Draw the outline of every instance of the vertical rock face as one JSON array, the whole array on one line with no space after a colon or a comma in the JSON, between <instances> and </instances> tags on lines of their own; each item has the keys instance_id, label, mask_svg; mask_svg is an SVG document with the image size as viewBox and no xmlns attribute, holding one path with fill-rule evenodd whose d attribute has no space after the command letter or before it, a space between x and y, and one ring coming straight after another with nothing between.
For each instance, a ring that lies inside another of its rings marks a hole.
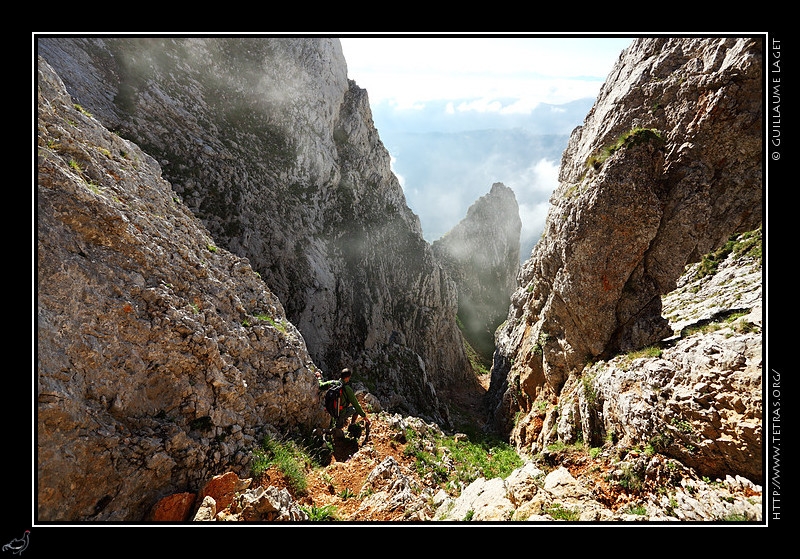
<instances>
[{"instance_id":1,"label":"vertical rock face","mask_svg":"<svg viewBox=\"0 0 800 559\"><path fill-rule=\"evenodd\" d=\"M501 183L495 183L488 194L482 197L470 207L465 218L443 237L433 243L433 251L458 287L458 314L468 340L479 353L490 359L494 349L494 332L507 316L511 294L515 290L519 263L521 222L518 205L513 191Z\"/></svg>"},{"instance_id":2,"label":"vertical rock face","mask_svg":"<svg viewBox=\"0 0 800 559\"><path fill-rule=\"evenodd\" d=\"M40 520L141 520L160 496L190 489L223 469L244 470L265 431L285 431L318 425L325 418L313 372L350 366L386 406L446 423L449 413L436 391L461 381L469 370L456 320L456 287L436 260L389 167L389 158L372 124L365 92L348 81L338 41L323 39L39 39L37 229L37 513Z\"/></svg>"},{"instance_id":3,"label":"vertical rock face","mask_svg":"<svg viewBox=\"0 0 800 559\"><path fill-rule=\"evenodd\" d=\"M728 475L741 475L759 484L763 484L762 369L761 245L760 230L735 237L729 244L735 247L709 273L708 260L689 266L679 281L680 287L663 298L665 314L678 335L658 346L596 362L584 368L580 375L571 375L560 393L557 414L553 407L544 414L544 423L553 426L532 437L534 424L529 419L516 425L517 438L542 447L557 441L569 444L580 439L596 448L611 438L623 447L650 448L690 466L703 476L720 479Z\"/></svg>"},{"instance_id":4,"label":"vertical rock face","mask_svg":"<svg viewBox=\"0 0 800 559\"><path fill-rule=\"evenodd\" d=\"M248 261L217 246L208 231L179 201L161 174L158 163L132 143L112 133L71 101L58 77L41 58L38 69L37 208L37 518L42 521L141 520L158 497L192 486L223 468L246 469L249 452L258 446L266 428L285 429L319 426L326 417L319 403L316 369L297 329L287 320L282 305L253 270Z\"/></svg>"},{"instance_id":5,"label":"vertical rock face","mask_svg":"<svg viewBox=\"0 0 800 559\"><path fill-rule=\"evenodd\" d=\"M337 39L253 38L225 39L56 38L39 40L39 52L59 73L73 97L110 128L137 142L161 163L165 177L195 215L201 219L216 243L249 260L284 306L288 319L300 329L316 365L330 374L350 365L384 402L440 421L448 415L435 392L462 380L468 369L461 336L456 325L456 290L423 239L417 217L407 208L401 187L390 170L389 157L373 127L366 92L347 80L345 62Z\"/></svg>"},{"instance_id":6,"label":"vertical rock face","mask_svg":"<svg viewBox=\"0 0 800 559\"><path fill-rule=\"evenodd\" d=\"M762 219L762 41L743 39L653 39L636 40L621 56L582 126L574 131L563 157L558 187L553 196L544 235L521 270L519 287L513 296L507 323L499 332L491 392L498 422L507 431L517 410L529 411L532 400L553 401L569 377L592 359L648 345L672 333L661 313L661 296L673 290L686 265L723 243L731 234L758 228Z\"/></svg>"}]
</instances>

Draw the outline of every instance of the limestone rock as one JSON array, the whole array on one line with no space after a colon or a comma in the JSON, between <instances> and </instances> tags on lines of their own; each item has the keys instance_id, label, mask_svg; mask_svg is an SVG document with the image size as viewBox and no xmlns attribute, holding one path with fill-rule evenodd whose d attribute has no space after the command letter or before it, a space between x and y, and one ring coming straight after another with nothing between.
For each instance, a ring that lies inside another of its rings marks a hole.
<instances>
[{"instance_id":1,"label":"limestone rock","mask_svg":"<svg viewBox=\"0 0 800 559\"><path fill-rule=\"evenodd\" d=\"M704 257L702 262L689 265L677 283L677 287L662 298L664 318L668 320L673 334L679 334L686 328L714 321L718 317L737 311L749 310L757 315L746 319L760 328L763 320L760 314L762 295L762 264L760 255L762 251L762 233L759 229L742 235L733 236L720 251Z\"/></svg>"},{"instance_id":2,"label":"limestone rock","mask_svg":"<svg viewBox=\"0 0 800 559\"><path fill-rule=\"evenodd\" d=\"M299 522L308 520L308 515L296 504L287 490L270 486L265 488L260 486L243 493L237 508L233 510L242 521Z\"/></svg>"},{"instance_id":3,"label":"limestone rock","mask_svg":"<svg viewBox=\"0 0 800 559\"><path fill-rule=\"evenodd\" d=\"M561 466L547 475L544 480L543 489L552 495L556 499L577 499L589 497L591 492L577 482L577 481L569 472L565 467Z\"/></svg>"},{"instance_id":4,"label":"limestone rock","mask_svg":"<svg viewBox=\"0 0 800 559\"><path fill-rule=\"evenodd\" d=\"M489 193L477 200L469 209L465 218L440 239L432 243L434 253L450 276L455 281L458 291L458 314L468 340L479 353L490 358L494 350L494 332L507 316L511 293L515 290L519 263L521 222L518 205L513 191L501 183L494 183Z\"/></svg>"},{"instance_id":5,"label":"limestone rock","mask_svg":"<svg viewBox=\"0 0 800 559\"><path fill-rule=\"evenodd\" d=\"M686 266L725 243L731 234L756 229L762 222L762 40L742 38L686 39L652 38L635 40L620 56L583 125L575 130L563 155L558 188L554 193L543 236L523 266L505 325L498 330L491 391L492 413L500 430L510 432L516 411L530 413L533 401L554 403L571 374L582 369L588 361L647 346L673 334L662 312L662 296L673 291ZM516 388L525 385L522 397Z\"/></svg>"},{"instance_id":6,"label":"limestone rock","mask_svg":"<svg viewBox=\"0 0 800 559\"><path fill-rule=\"evenodd\" d=\"M379 398L395 397L394 406L446 424L449 418L438 393L469 379L462 338L456 324L457 296L455 285L438 264L390 166L390 159L373 124L366 92L349 79L338 39L281 37L207 38L58 37L38 39L38 52L60 73L71 95L107 127L142 145L158 162L176 194L205 225L214 244L247 259L284 307L288 319L302 334L314 363L330 377L346 366L376 389L372 392Z\"/></svg>"},{"instance_id":7,"label":"limestone rock","mask_svg":"<svg viewBox=\"0 0 800 559\"><path fill-rule=\"evenodd\" d=\"M149 520L160 522L183 522L189 520L197 498L196 494L192 493L178 493L162 498L154 507L149 517Z\"/></svg>"},{"instance_id":8,"label":"limestone rock","mask_svg":"<svg viewBox=\"0 0 800 559\"><path fill-rule=\"evenodd\" d=\"M518 505L530 500L537 493L542 481L545 477L545 473L537 466L531 462L526 462L523 466L514 470L505 481L508 489L508 495L512 502Z\"/></svg>"},{"instance_id":9,"label":"limestone rock","mask_svg":"<svg viewBox=\"0 0 800 559\"><path fill-rule=\"evenodd\" d=\"M255 446L269 423L285 429L319 425L326 417L319 401L315 367L298 330L287 320L282 305L245 259L217 246L203 224L181 203L161 174L161 166L135 144L109 131L83 108L74 104L48 63L38 60L37 180L37 515L41 521L142 520L160 496L199 484L213 472L247 467L247 451Z\"/></svg>"},{"instance_id":10,"label":"limestone rock","mask_svg":"<svg viewBox=\"0 0 800 559\"><path fill-rule=\"evenodd\" d=\"M456 500L446 500L438 509L436 515L437 520L463 520L486 521L509 520L513 514L514 508L512 502L508 499L506 485L503 479L499 478L490 479L478 478L466 487Z\"/></svg>"},{"instance_id":11,"label":"limestone rock","mask_svg":"<svg viewBox=\"0 0 800 559\"><path fill-rule=\"evenodd\" d=\"M193 518L193 521L198 522L207 522L214 521L217 513L216 504L212 496L208 496L203 499L200 507Z\"/></svg>"},{"instance_id":12,"label":"limestone rock","mask_svg":"<svg viewBox=\"0 0 800 559\"><path fill-rule=\"evenodd\" d=\"M664 308L677 333L660 347L599 361L568 380L561 392L556 431L557 440L569 444L581 440L598 447L611 436L621 445L651 446L657 451L673 457L708 477L742 476L759 483L763 482L762 386L761 267L759 261L746 254L731 253L719 263L718 277L698 274L697 265L689 266L676 291L664 297ZM528 433L520 433L519 440L525 440L532 450L544 448L549 443L542 428L535 443ZM760 253L760 243L751 245L756 254Z\"/></svg>"},{"instance_id":13,"label":"limestone rock","mask_svg":"<svg viewBox=\"0 0 800 559\"><path fill-rule=\"evenodd\" d=\"M623 356L583 371L594 395L587 427L599 435L611 432L631 444L653 444L661 452L679 459L705 476L718 477L731 473L744 476L758 483L763 481L762 445L761 350L760 335L736 333L727 328L713 333L690 336L667 349L657 358L644 357L629 361ZM591 424L602 417L602 425Z\"/></svg>"},{"instance_id":14,"label":"limestone rock","mask_svg":"<svg viewBox=\"0 0 800 559\"><path fill-rule=\"evenodd\" d=\"M614 483L621 483L637 476L645 486L651 487L653 491L641 493L641 498L625 505L602 503L596 498L591 487L575 478L566 467L560 466L545 474L532 462L528 462L505 479L497 478L490 480L479 478L465 488L457 498L449 497L443 492L437 494L433 502L438 506L433 520L449 522L476 521L501 521L547 523L555 521L582 522L629 522L726 521L737 520L760 521L762 516L761 505L761 487L744 478L728 476L714 481L699 478L681 466L666 462L663 457L656 455L652 458L631 454L618 463L618 473L607 476Z\"/></svg>"},{"instance_id":15,"label":"limestone rock","mask_svg":"<svg viewBox=\"0 0 800 559\"><path fill-rule=\"evenodd\" d=\"M202 502L206 496L212 497L216 504L217 509L220 510L227 508L233 501L236 494L246 489L250 486L252 479L240 479L235 472L227 472L224 474L215 476L203 487L197 498Z\"/></svg>"},{"instance_id":16,"label":"limestone rock","mask_svg":"<svg viewBox=\"0 0 800 559\"><path fill-rule=\"evenodd\" d=\"M415 481L411 475L391 455L377 465L368 475L361 489L359 497L364 499L355 514L362 515L366 510L369 514L401 511L404 517L408 517L420 520L429 520L427 502L430 498L429 489L423 487Z\"/></svg>"},{"instance_id":17,"label":"limestone rock","mask_svg":"<svg viewBox=\"0 0 800 559\"><path fill-rule=\"evenodd\" d=\"M438 501L435 519L441 521L505 521L512 520L517 509L526 505L527 514L532 514L531 509L535 508L534 502L541 503L542 494L540 490L545 475L533 462L527 462L521 467L516 469L505 479L499 478L487 479L480 477L463 489L457 498L441 496ZM543 506L536 510L541 512Z\"/></svg>"}]
</instances>

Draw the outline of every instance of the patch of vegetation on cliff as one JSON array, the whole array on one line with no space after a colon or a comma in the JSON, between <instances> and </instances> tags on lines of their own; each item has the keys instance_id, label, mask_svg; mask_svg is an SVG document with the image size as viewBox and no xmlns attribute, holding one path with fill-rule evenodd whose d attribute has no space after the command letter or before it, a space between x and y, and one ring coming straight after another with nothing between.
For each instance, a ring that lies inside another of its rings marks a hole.
<instances>
[{"instance_id":1,"label":"patch of vegetation on cliff","mask_svg":"<svg viewBox=\"0 0 800 559\"><path fill-rule=\"evenodd\" d=\"M704 256L701 261L697 274L694 279L697 280L707 276L713 276L716 272L719 264L727 258L731 254L738 258L749 257L757 260L761 264L763 255L762 248L762 228L760 228L741 234L735 234L729 237L728 241L720 248Z\"/></svg>"},{"instance_id":2,"label":"patch of vegetation on cliff","mask_svg":"<svg viewBox=\"0 0 800 559\"><path fill-rule=\"evenodd\" d=\"M618 137L614 143L605 146L589 156L586 163L587 167L592 167L598 169L610 157L617 151L623 148L628 148L646 143L653 143L661 146L664 142L661 132L655 129L641 128L634 128Z\"/></svg>"}]
</instances>

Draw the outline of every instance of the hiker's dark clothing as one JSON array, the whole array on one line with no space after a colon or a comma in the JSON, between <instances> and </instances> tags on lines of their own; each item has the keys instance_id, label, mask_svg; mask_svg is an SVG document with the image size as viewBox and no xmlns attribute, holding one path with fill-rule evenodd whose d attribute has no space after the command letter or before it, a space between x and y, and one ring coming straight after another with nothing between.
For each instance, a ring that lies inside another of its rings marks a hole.
<instances>
[{"instance_id":1,"label":"hiker's dark clothing","mask_svg":"<svg viewBox=\"0 0 800 559\"><path fill-rule=\"evenodd\" d=\"M359 415L365 418L367 417L356 397L349 381L342 383L342 400L338 416L334 417L332 415L331 424L337 428L343 428L349 417L353 423ZM321 381L319 385L322 390L326 390L331 387L343 381L337 380Z\"/></svg>"}]
</instances>

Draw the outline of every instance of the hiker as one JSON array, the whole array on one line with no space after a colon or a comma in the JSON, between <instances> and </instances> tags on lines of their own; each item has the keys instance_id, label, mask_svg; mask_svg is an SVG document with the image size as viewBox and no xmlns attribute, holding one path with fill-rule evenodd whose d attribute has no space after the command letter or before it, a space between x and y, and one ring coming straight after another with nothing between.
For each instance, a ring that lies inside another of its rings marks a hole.
<instances>
[{"instance_id":1,"label":"hiker","mask_svg":"<svg viewBox=\"0 0 800 559\"><path fill-rule=\"evenodd\" d=\"M352 374L349 368L345 368L340 373L340 378L328 381L323 381L320 372L315 373L319 381L320 388L327 391L332 388L341 387L337 405L331 408L326 408L331 416L330 430L335 428L334 434L340 435L349 417L351 425L355 423L358 416L364 417L366 423L369 424L370 420L359 403L350 384Z\"/></svg>"}]
</instances>

